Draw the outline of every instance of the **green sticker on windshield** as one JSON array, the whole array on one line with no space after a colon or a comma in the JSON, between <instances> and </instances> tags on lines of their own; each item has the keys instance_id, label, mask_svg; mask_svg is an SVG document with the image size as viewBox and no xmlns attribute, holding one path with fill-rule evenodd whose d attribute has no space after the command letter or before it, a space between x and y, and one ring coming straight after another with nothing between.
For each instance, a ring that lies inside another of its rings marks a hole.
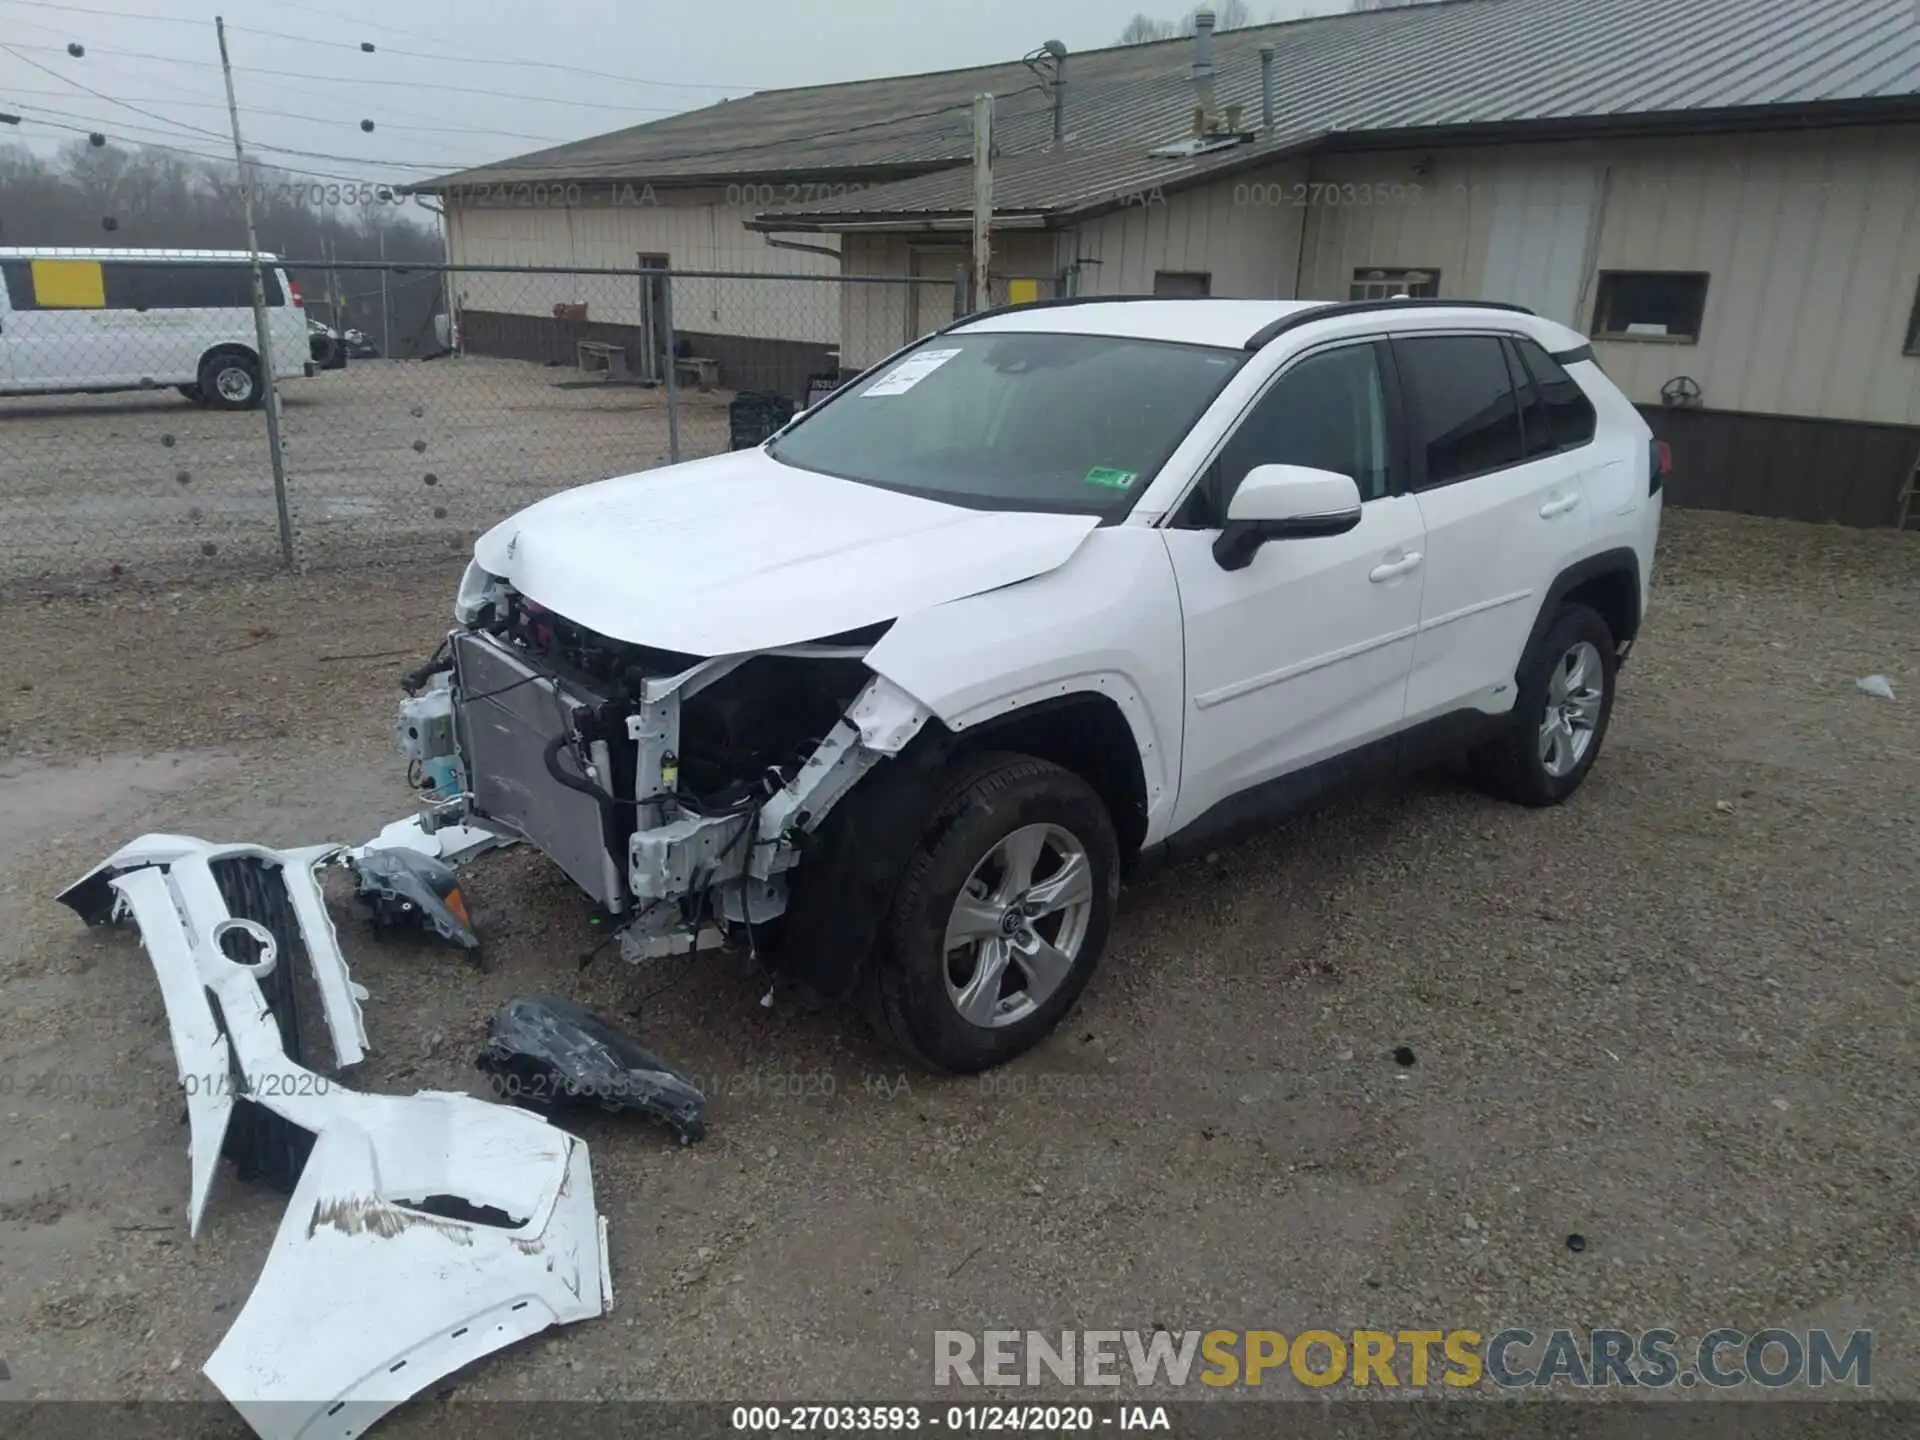
<instances>
[{"instance_id":1,"label":"green sticker on windshield","mask_svg":"<svg viewBox=\"0 0 1920 1440\"><path fill-rule=\"evenodd\" d=\"M1120 490L1129 489L1138 477L1138 472L1103 466L1097 466L1088 470L1083 478L1087 483Z\"/></svg>"}]
</instances>

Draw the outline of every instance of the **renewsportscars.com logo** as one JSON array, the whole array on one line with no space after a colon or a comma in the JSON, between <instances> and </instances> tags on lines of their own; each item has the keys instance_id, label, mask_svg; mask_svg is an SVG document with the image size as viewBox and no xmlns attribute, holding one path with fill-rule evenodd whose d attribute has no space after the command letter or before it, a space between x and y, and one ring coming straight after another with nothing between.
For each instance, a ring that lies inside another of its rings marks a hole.
<instances>
[{"instance_id":1,"label":"renewsportscars.com logo","mask_svg":"<svg viewBox=\"0 0 1920 1440\"><path fill-rule=\"evenodd\" d=\"M1872 1385L1872 1332L1715 1329L1689 1342L1673 1329L1559 1328L1543 1332L1511 1327L1486 1335L1474 1329L1308 1330L1291 1335L1276 1330L934 1331L934 1385L971 1387L1168 1385L1393 1388L1453 1387L1544 1388L1559 1384L1577 1388L1726 1389L1750 1383L1764 1388L1848 1386L1864 1390Z\"/></svg>"}]
</instances>

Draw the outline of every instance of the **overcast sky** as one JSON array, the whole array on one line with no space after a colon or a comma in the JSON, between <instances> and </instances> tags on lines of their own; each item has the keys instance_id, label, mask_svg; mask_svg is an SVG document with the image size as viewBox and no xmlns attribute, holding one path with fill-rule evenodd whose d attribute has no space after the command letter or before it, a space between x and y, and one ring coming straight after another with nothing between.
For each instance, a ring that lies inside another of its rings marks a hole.
<instances>
[{"instance_id":1,"label":"overcast sky","mask_svg":"<svg viewBox=\"0 0 1920 1440\"><path fill-rule=\"evenodd\" d=\"M230 150L212 16L226 17L245 134L266 161L375 182L415 178L620 128L755 90L1014 60L1051 37L1078 51L1111 44L1135 10L1173 19L1189 4L1143 5L1134 0L979 0L953 5L910 4L903 0L735 0L725 4L544 0L330 0L323 6L273 0L0 0L0 108L36 122L0 129L0 140L31 138L38 149L73 137L59 125L211 154ZM1255 15L1273 20L1346 9L1345 0L1254 0ZM65 53L70 42L86 47L83 59ZM268 146L316 153L304 156L272 152Z\"/></svg>"}]
</instances>

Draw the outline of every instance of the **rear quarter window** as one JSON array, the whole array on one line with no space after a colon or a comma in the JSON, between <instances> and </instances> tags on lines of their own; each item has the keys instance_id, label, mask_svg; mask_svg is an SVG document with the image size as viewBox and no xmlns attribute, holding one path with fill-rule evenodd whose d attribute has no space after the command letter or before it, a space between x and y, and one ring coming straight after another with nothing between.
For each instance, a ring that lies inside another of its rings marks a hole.
<instances>
[{"instance_id":1,"label":"rear quarter window","mask_svg":"<svg viewBox=\"0 0 1920 1440\"><path fill-rule=\"evenodd\" d=\"M1564 367L1533 340L1516 336L1513 344L1531 378L1545 412L1546 436L1551 451L1576 448L1591 442L1596 432L1597 418L1590 400ZM1533 452L1533 437L1530 432L1528 449Z\"/></svg>"}]
</instances>

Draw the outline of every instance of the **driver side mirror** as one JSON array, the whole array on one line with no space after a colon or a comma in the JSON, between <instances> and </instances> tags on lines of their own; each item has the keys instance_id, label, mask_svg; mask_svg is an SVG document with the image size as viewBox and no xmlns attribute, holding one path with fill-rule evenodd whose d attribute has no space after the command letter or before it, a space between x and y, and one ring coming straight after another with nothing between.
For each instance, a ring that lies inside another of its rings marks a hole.
<instances>
[{"instance_id":1,"label":"driver side mirror","mask_svg":"<svg viewBox=\"0 0 1920 1440\"><path fill-rule=\"evenodd\" d=\"M1226 523L1213 545L1214 557L1224 570L1238 570L1250 564L1261 546L1269 540L1331 536L1347 532L1360 524L1362 503L1357 484L1351 476L1304 466L1269 464L1254 467L1246 474L1229 503Z\"/></svg>"}]
</instances>

